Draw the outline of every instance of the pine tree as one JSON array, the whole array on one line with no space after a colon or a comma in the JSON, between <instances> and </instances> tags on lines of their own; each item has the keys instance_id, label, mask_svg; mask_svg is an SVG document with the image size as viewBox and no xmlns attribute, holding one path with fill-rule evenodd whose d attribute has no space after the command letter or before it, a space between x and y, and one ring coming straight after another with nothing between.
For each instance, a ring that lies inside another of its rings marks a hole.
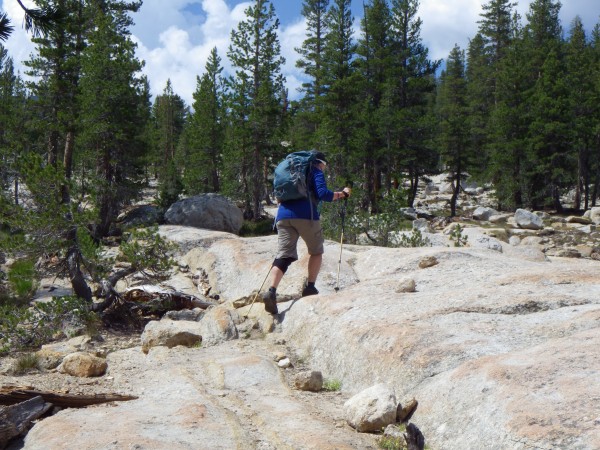
<instances>
[{"instance_id":1,"label":"pine tree","mask_svg":"<svg viewBox=\"0 0 600 450\"><path fill-rule=\"evenodd\" d=\"M174 93L171 81L168 79L162 94L156 97L153 107L153 116L156 128L155 141L157 146L155 163L160 179L160 171L168 165L170 161L174 160L179 140L184 128L187 113L184 100L178 95Z\"/></svg>"},{"instance_id":2,"label":"pine tree","mask_svg":"<svg viewBox=\"0 0 600 450\"><path fill-rule=\"evenodd\" d=\"M463 175L469 170L472 159L468 138L469 132L467 94L464 52L456 44L448 57L446 69L441 73L438 97L438 111L440 123L440 143L442 159L445 166L452 174L454 187L450 205L451 209L451 217L455 217L458 196L460 192Z\"/></svg>"},{"instance_id":3,"label":"pine tree","mask_svg":"<svg viewBox=\"0 0 600 450\"><path fill-rule=\"evenodd\" d=\"M577 173L575 191L575 207L580 208L583 192L584 209L588 210L590 199L590 193L589 188L592 182L591 175L591 162L596 129L598 122L598 113L600 109L598 105L600 99L594 83L594 79L589 75L593 73L593 55L580 18L576 17L572 22L569 39L566 49L567 81L569 100L570 117L572 121L569 127L573 134L572 146L577 150Z\"/></svg>"},{"instance_id":4,"label":"pine tree","mask_svg":"<svg viewBox=\"0 0 600 450\"><path fill-rule=\"evenodd\" d=\"M307 22L306 38L303 42L301 47L295 49L301 57L296 61L296 67L302 69L308 80L303 83L300 91L304 94L299 103L299 110L295 118L296 125L294 143L297 148L318 148L318 142L316 138L320 122L319 118L322 107L322 98L326 89L324 68L323 64L325 41L325 37L328 31L326 17L329 0L303 0L302 13Z\"/></svg>"},{"instance_id":5,"label":"pine tree","mask_svg":"<svg viewBox=\"0 0 600 450\"><path fill-rule=\"evenodd\" d=\"M212 50L207 61L204 74L197 78L197 86L193 96L194 100L193 107L194 111L190 117L185 131L186 147L185 165L183 181L185 189L188 194L195 194L201 192L219 192L222 169L222 158L225 136L225 127L224 82L221 75L223 68L215 46Z\"/></svg>"},{"instance_id":6,"label":"pine tree","mask_svg":"<svg viewBox=\"0 0 600 450\"><path fill-rule=\"evenodd\" d=\"M421 36L422 20L417 16L419 0L392 0L393 63L395 70L392 75L388 102L393 119L388 124L386 132L390 140L390 153L396 155L386 163L393 173L394 185L398 188L400 174L406 171L409 177L410 187L408 194L408 203L411 207L415 199L420 177L425 173L434 169L438 160L438 156L433 146L435 123L433 108L433 98L435 91L435 74L441 62L429 60L429 49L424 46Z\"/></svg>"},{"instance_id":7,"label":"pine tree","mask_svg":"<svg viewBox=\"0 0 600 450\"><path fill-rule=\"evenodd\" d=\"M269 184L268 177L271 172L269 161L278 154L282 135L284 103L286 97L284 85L284 78L281 74L281 68L284 63L277 34L279 24L273 5L267 0L255 0L254 4L245 10L246 17L231 34L231 44L228 51L228 56L237 73L230 82L234 127L240 127L230 145L236 147L239 164L246 218L257 220L261 217L261 202L268 199Z\"/></svg>"},{"instance_id":8,"label":"pine tree","mask_svg":"<svg viewBox=\"0 0 600 450\"><path fill-rule=\"evenodd\" d=\"M562 31L559 18L560 2L551 0L534 0L527 15L528 22L525 28L524 47L528 77L527 95L526 102L531 115L529 131L526 147L527 168L525 172L527 179L526 203L533 208L552 206L558 210L562 208L560 202L561 187L568 181L571 161L564 153L568 150L567 119L567 99L562 42Z\"/></svg>"},{"instance_id":9,"label":"pine tree","mask_svg":"<svg viewBox=\"0 0 600 450\"><path fill-rule=\"evenodd\" d=\"M130 182L141 170L142 162L128 153L131 143L136 140L144 127L140 115L140 105L141 81L137 76L142 66L135 56L135 44L131 42L129 28L133 22L127 13L139 10L141 2L104 1L99 0L91 5L91 18L95 26L88 35L88 45L83 52L82 57L81 101L82 109L81 118L83 122L82 143L89 152L95 163L95 171L97 178L94 183L98 213L95 232L96 237L100 238L107 235L119 212L120 206L128 201L135 193Z\"/></svg>"},{"instance_id":10,"label":"pine tree","mask_svg":"<svg viewBox=\"0 0 600 450\"><path fill-rule=\"evenodd\" d=\"M359 155L362 160L363 176L365 182L366 194L362 207L376 213L378 200L382 194L381 189L382 172L385 166L383 162L388 150L388 144L385 131L385 120L388 116L388 111L384 106L385 96L387 92L391 77L392 57L390 33L391 19L389 8L385 0L374 0L364 7L364 17L361 23L363 37L359 41L357 52L360 57L357 64L363 86L360 102L363 106L361 119L364 129L360 146L364 149Z\"/></svg>"},{"instance_id":11,"label":"pine tree","mask_svg":"<svg viewBox=\"0 0 600 450\"><path fill-rule=\"evenodd\" d=\"M321 116L321 125L317 138L317 147L327 153L334 172L341 175L347 180L357 167L354 158L356 144L355 140L358 127L356 101L359 88L354 62L356 45L353 41L353 20L350 0L335 0L326 15L327 34L323 62L324 72L326 76L324 84L327 88L326 94L323 99L323 110Z\"/></svg>"}]
</instances>

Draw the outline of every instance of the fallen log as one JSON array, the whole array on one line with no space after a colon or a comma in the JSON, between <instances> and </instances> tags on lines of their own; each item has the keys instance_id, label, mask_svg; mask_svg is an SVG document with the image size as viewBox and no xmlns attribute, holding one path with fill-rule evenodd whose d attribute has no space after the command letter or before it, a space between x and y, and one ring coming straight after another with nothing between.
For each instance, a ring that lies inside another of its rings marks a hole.
<instances>
[{"instance_id":1,"label":"fallen log","mask_svg":"<svg viewBox=\"0 0 600 450\"><path fill-rule=\"evenodd\" d=\"M73 394L57 392L44 391L40 391L28 386L2 386L0 389L0 405L13 405L33 398L39 396L46 402L59 407L67 407L78 408L115 401L127 401L137 399L135 396L116 394L112 393L87 395L83 394Z\"/></svg>"},{"instance_id":2,"label":"fallen log","mask_svg":"<svg viewBox=\"0 0 600 450\"><path fill-rule=\"evenodd\" d=\"M189 309L197 308L206 309L217 304L215 303L206 301L192 295L170 290L163 290L155 287L145 286L137 288L131 288L121 295L122 299L132 308L144 311L161 311Z\"/></svg>"},{"instance_id":3,"label":"fallen log","mask_svg":"<svg viewBox=\"0 0 600 450\"><path fill-rule=\"evenodd\" d=\"M4 449L10 440L23 434L31 427L31 423L40 417L50 409L52 405L45 402L41 396L36 396L25 401L9 406L0 406L0 449Z\"/></svg>"}]
</instances>

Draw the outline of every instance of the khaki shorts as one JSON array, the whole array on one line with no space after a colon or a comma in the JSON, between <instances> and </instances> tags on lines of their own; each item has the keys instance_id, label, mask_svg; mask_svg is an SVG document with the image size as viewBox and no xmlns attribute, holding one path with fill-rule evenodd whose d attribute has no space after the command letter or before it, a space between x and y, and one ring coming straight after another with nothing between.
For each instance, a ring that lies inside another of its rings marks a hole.
<instances>
[{"instance_id":1,"label":"khaki shorts","mask_svg":"<svg viewBox=\"0 0 600 450\"><path fill-rule=\"evenodd\" d=\"M297 244L299 237L303 239L310 255L319 255L324 253L324 241L323 232L320 220L300 219L285 219L277 222L278 238L278 252L276 258L287 258L298 259Z\"/></svg>"}]
</instances>

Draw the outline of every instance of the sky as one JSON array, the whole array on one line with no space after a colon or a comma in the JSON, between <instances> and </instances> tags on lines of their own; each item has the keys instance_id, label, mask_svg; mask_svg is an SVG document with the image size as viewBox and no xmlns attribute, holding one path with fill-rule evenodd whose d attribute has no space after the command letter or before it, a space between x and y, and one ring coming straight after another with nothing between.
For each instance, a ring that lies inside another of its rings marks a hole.
<instances>
[{"instance_id":1,"label":"sky","mask_svg":"<svg viewBox=\"0 0 600 450\"><path fill-rule=\"evenodd\" d=\"M143 71L148 77L153 95L161 94L170 78L174 91L190 105L193 101L192 95L196 87L197 79L204 71L206 62L212 48L216 47L225 71L231 74L231 68L226 56L231 32L245 16L244 11L252 2L240 0L143 0L143 6L133 16L132 38L137 44L137 57L146 62ZM421 0L418 15L422 20L421 36L424 44L429 50L430 59L445 59L455 44L466 50L469 40L476 34L482 6L490 0ZM280 21L279 36L282 53L287 62L281 71L286 78L290 98L295 99L299 97L298 88L302 84L303 74L294 66L298 56L294 49L300 47L305 37L305 23L301 14L302 0L270 0ZM17 70L24 71L22 64L35 49L22 27L22 13L16 0L2 0L2 10L8 13L16 29L4 45L13 59ZM600 20L600 0L563 0L560 17L565 34L569 30L572 20L579 15L588 34ZM362 14L363 0L352 0L352 8L357 32ZM524 20L531 0L518 0L517 9ZM31 5L33 0L26 0L25 5Z\"/></svg>"}]
</instances>

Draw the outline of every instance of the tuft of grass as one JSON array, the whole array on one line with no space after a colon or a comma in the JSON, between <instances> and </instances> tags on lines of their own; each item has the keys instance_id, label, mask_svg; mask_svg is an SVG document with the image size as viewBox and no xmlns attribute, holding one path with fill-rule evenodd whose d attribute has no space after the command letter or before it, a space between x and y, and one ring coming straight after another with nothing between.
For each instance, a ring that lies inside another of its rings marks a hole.
<instances>
[{"instance_id":1,"label":"tuft of grass","mask_svg":"<svg viewBox=\"0 0 600 450\"><path fill-rule=\"evenodd\" d=\"M340 391L342 386L342 382L340 380L334 379L325 379L323 385L323 390L331 392L335 392Z\"/></svg>"},{"instance_id":2,"label":"tuft of grass","mask_svg":"<svg viewBox=\"0 0 600 450\"><path fill-rule=\"evenodd\" d=\"M401 437L387 436L382 436L377 440L378 448L385 450L407 450L405 439Z\"/></svg>"},{"instance_id":3,"label":"tuft of grass","mask_svg":"<svg viewBox=\"0 0 600 450\"><path fill-rule=\"evenodd\" d=\"M39 360L38 356L34 353L26 353L22 355L15 361L13 371L17 375L24 374L32 370L37 370L39 367Z\"/></svg>"},{"instance_id":4,"label":"tuft of grass","mask_svg":"<svg viewBox=\"0 0 600 450\"><path fill-rule=\"evenodd\" d=\"M244 221L241 229L240 230L239 235L243 237L248 237L265 236L274 234L273 226L275 222L270 217L265 219L261 219L257 221Z\"/></svg>"}]
</instances>

